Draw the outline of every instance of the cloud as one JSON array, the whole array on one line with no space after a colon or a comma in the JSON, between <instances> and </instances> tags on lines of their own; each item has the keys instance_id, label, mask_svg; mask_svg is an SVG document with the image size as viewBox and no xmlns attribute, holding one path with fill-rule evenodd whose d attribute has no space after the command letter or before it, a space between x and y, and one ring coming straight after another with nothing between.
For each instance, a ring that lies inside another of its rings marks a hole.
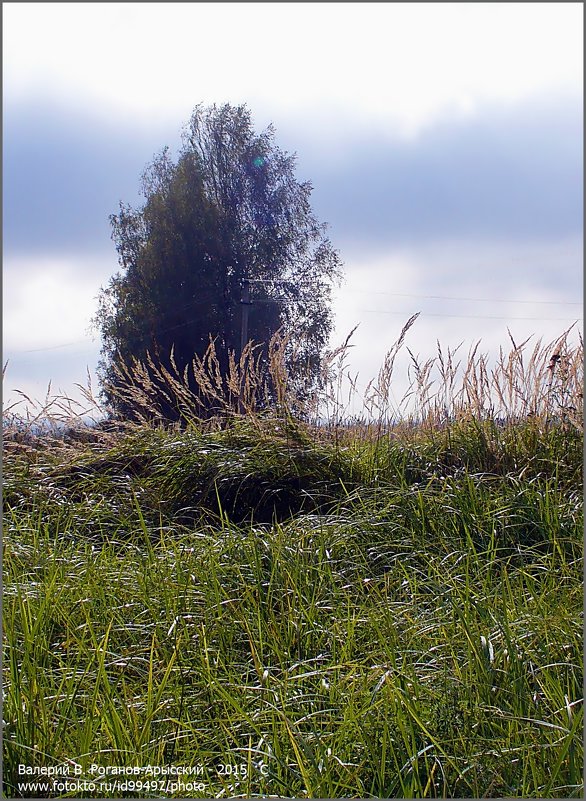
<instances>
[{"instance_id":1,"label":"cloud","mask_svg":"<svg viewBox=\"0 0 586 801\"><path fill-rule=\"evenodd\" d=\"M82 344L88 335L91 317L95 311L99 285L95 279L99 276L106 283L112 265L91 257L72 259L66 257L24 258L7 257L4 264L3 350L5 355L14 353L19 355L32 351Z\"/></svg>"},{"instance_id":2,"label":"cloud","mask_svg":"<svg viewBox=\"0 0 586 801\"><path fill-rule=\"evenodd\" d=\"M375 375L386 351L411 313L422 312L406 343L416 352L429 355L436 339L449 346L481 339L488 349L507 344L507 326L518 340L533 334L553 338L580 313L580 307L564 305L581 299L582 267L582 101L572 96L488 108L482 112L442 120L415 137L352 134L332 143L313 138L313 129L276 125L276 141L282 149L299 152L297 176L314 184L313 206L318 218L330 222L330 237L347 265L347 280L336 298L337 329L332 343L338 344L359 321L351 360L366 381ZM86 365L96 366L100 346L87 337L88 320L96 312L96 293L119 268L107 216L117 211L119 199L136 205L140 173L163 145L178 146L183 119L153 128L114 125L58 105L7 105L5 110L4 163L4 358L10 358L10 387L31 387L36 397L43 394L49 379L68 387L84 378ZM488 299L482 305L473 300L451 301L449 297ZM54 350L23 353L62 345Z\"/></svg>"},{"instance_id":3,"label":"cloud","mask_svg":"<svg viewBox=\"0 0 586 801\"><path fill-rule=\"evenodd\" d=\"M112 263L88 254L75 256L53 256L5 257L3 283L3 364L8 364L3 390L4 407L19 400L18 389L33 399L43 402L50 382L53 394L62 392L69 397L80 399L81 395L75 383L86 384L86 373L89 369L96 387L95 369L99 359L101 344L98 334L90 330L91 319L97 309L96 298L100 282L105 284L112 270Z\"/></svg>"},{"instance_id":4,"label":"cloud","mask_svg":"<svg viewBox=\"0 0 586 801\"><path fill-rule=\"evenodd\" d=\"M580 237L566 240L510 242L446 240L409 246L383 248L376 254L364 252L347 264L346 280L334 295L335 326L331 346L340 345L355 325L359 324L347 360L353 374L359 373L358 387L362 392L370 379L375 378L387 352L410 316L420 311L420 316L411 329L405 343L422 362L435 355L438 339L444 351L463 343L460 354L465 360L469 348L481 339L481 351L496 354L501 346L509 350L509 329L518 343L532 335L531 348L536 339L552 341L581 316L582 244ZM86 366L93 372L99 359L100 340L92 341L87 332L90 318L96 310L95 297L99 281L106 283L109 263L98 260L63 259L37 261L9 260L5 281L4 360L10 359L5 386L5 403L15 399L14 389L22 389L35 398L43 398L50 380L54 389L61 387L71 397L81 396L74 383L85 383ZM397 403L408 388L409 353L404 348L396 362L392 391Z\"/></svg>"},{"instance_id":5,"label":"cloud","mask_svg":"<svg viewBox=\"0 0 586 801\"><path fill-rule=\"evenodd\" d=\"M6 107L4 118L4 251L33 253L93 251L114 252L110 239L109 215L116 212L120 200L134 203L138 201L139 178L146 164L163 146L170 133L160 128L149 129L119 127L55 104L18 105Z\"/></svg>"},{"instance_id":6,"label":"cloud","mask_svg":"<svg viewBox=\"0 0 586 801\"><path fill-rule=\"evenodd\" d=\"M334 157L329 147L312 143L311 130L295 142L295 129L276 130L276 141L285 149L298 152L298 175L314 183L313 204L319 218L330 222L333 244L342 247L369 247L463 237L515 239L564 237L581 232L583 213L582 166L582 101L568 97L555 100L532 101L510 107L496 106L466 118L444 119L412 140L371 135L344 141ZM5 246L6 251L75 251L81 248L113 252L108 216L117 211L119 200L138 203L139 178L148 161L166 145L179 146L181 127L186 120L154 130L119 129L55 107L8 107L5 116L4 144Z\"/></svg>"},{"instance_id":7,"label":"cloud","mask_svg":"<svg viewBox=\"0 0 586 801\"><path fill-rule=\"evenodd\" d=\"M404 346L396 358L391 393L396 408L409 388L409 370L414 369L407 347L421 364L437 355L438 342L444 354L459 347L457 361L467 362L470 349L479 342L479 353L489 354L489 364L494 365L501 346L506 354L511 350L510 334L518 345L529 338L529 353L539 339L546 344L554 341L577 321L568 341L575 344L583 327L581 298L582 268L582 241L578 238L557 242L440 241L395 249L391 247L376 254L365 254L347 270L346 280L335 296L336 325L332 340L334 346L341 345L354 326L358 327L351 341L347 364L356 380L357 393L363 393L371 379L375 379L387 353L398 339L404 325L412 315L420 313L407 335ZM359 408L358 398L354 397L355 408Z\"/></svg>"},{"instance_id":8,"label":"cloud","mask_svg":"<svg viewBox=\"0 0 586 801\"><path fill-rule=\"evenodd\" d=\"M315 208L332 223L332 238L345 244L365 247L456 238L504 239L557 238L581 233L583 213L582 165L582 103L577 97L526 102L512 107L494 106L466 119L445 120L429 128L413 141L374 138L354 141L341 157L330 163L309 154L302 161L305 170L315 177Z\"/></svg>"},{"instance_id":9,"label":"cloud","mask_svg":"<svg viewBox=\"0 0 586 801\"><path fill-rule=\"evenodd\" d=\"M97 106L126 121L172 119L189 112L186 102L252 102L279 114L279 121L310 120L318 112L333 126L343 115L345 128L363 131L395 124L406 136L419 132L445 109L471 108L497 98L516 101L543 90L570 87L581 91L583 42L582 5L575 3L228 3L69 3L15 3L4 6L4 90L9 101L36 93L66 99L76 108L92 109Z\"/></svg>"}]
</instances>

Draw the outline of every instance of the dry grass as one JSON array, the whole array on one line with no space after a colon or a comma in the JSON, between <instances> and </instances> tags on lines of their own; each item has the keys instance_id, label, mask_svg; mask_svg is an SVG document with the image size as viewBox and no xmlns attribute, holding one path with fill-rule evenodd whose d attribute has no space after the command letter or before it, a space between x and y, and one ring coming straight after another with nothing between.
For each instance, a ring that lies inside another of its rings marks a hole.
<instances>
[{"instance_id":1,"label":"dry grass","mask_svg":"<svg viewBox=\"0 0 586 801\"><path fill-rule=\"evenodd\" d=\"M149 425L164 423L162 409L165 402L178 411L182 424L197 424L209 429L224 428L232 420L243 417L260 426L265 418L304 422L324 433L350 427L368 439L396 429L440 427L449 422L490 419L502 423L532 418L544 427L558 425L583 431L583 340L580 334L576 345L569 342L571 327L550 343L526 340L518 345L509 333L512 348L501 348L496 360L480 350L480 342L471 347L465 362L459 356L460 347L444 350L438 341L436 356L422 360L406 347L411 359L408 388L398 404L391 401L396 357L418 315L413 315L404 325L396 342L388 351L376 379L371 380L361 398L362 413L351 417L348 411L358 400L357 377L348 365L353 330L341 346L325 354L317 389L301 398L290 385L286 365L288 339L278 331L269 342L268 358L262 359L260 347L250 341L239 358L231 352L228 372L223 375L213 339L202 357L197 356L180 372L171 351L168 368L148 353L146 363L136 359L129 365L115 364L116 383L107 389L133 411L134 423L115 417L93 391L89 370L86 385L76 384L82 395L79 401L52 392L50 384L44 399L38 402L19 391L20 399L3 409L4 443L25 443L33 433L41 432L62 439L65 431L69 439L83 438L88 429L107 435L106 417L118 426Z\"/></svg>"},{"instance_id":2,"label":"dry grass","mask_svg":"<svg viewBox=\"0 0 586 801\"><path fill-rule=\"evenodd\" d=\"M496 363L491 366L489 356L479 352L480 342L472 348L464 365L456 359L458 348L444 353L438 341L437 356L420 365L411 352L413 367L411 387L415 397L415 406L420 420L436 422L469 418L511 421L532 417L537 418L548 424L556 422L583 430L583 339L579 336L579 345L569 345L568 338L572 329L568 329L554 341L546 343L538 339L529 351L529 338L518 345L510 334L512 348L506 351L501 347ZM431 377L434 370L437 376L436 382Z\"/></svg>"},{"instance_id":3,"label":"dry grass","mask_svg":"<svg viewBox=\"0 0 586 801\"><path fill-rule=\"evenodd\" d=\"M274 337L266 364L251 344L222 376L213 345L188 367L199 392L187 390L187 372L152 362L120 367L125 400L136 404L136 422L108 419L88 380L79 405L49 391L43 403L5 409L4 512L4 795L29 797L18 767L77 764L86 778L90 765L205 765L204 788L189 797L582 797L583 651L582 625L582 340L572 347L568 331L549 345L521 343L492 362L475 347L460 364L458 348L423 362L411 353L410 388L397 409L391 402L397 356L415 319L411 317L368 390L362 419L350 421L347 410L357 386L348 369L351 336L323 362L322 388L301 402L287 381L285 338ZM185 429L160 424L158 384L182 413ZM228 756L246 770L224 777L214 768ZM99 797L119 797L119 791L103 784ZM166 795L187 797L178 785Z\"/></svg>"}]
</instances>

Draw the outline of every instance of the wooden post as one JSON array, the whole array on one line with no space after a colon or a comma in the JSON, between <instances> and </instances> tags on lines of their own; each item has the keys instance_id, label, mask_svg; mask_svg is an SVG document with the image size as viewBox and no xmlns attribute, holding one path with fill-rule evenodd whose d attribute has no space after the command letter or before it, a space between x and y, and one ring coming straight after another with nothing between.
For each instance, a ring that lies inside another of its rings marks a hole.
<instances>
[{"instance_id":1,"label":"wooden post","mask_svg":"<svg viewBox=\"0 0 586 801\"><path fill-rule=\"evenodd\" d=\"M241 307L242 305L241 326L241 340L240 355L241 357L248 340L248 328L249 308L251 304L250 297L250 283L248 279L244 279L242 284Z\"/></svg>"},{"instance_id":2,"label":"wooden post","mask_svg":"<svg viewBox=\"0 0 586 801\"><path fill-rule=\"evenodd\" d=\"M241 302L241 330L240 359L242 360L243 351L248 341L248 327L249 309L251 304L250 297L250 283L248 279L244 279L242 283ZM243 389L244 375L240 372L239 412L242 416L245 412L243 400Z\"/></svg>"}]
</instances>

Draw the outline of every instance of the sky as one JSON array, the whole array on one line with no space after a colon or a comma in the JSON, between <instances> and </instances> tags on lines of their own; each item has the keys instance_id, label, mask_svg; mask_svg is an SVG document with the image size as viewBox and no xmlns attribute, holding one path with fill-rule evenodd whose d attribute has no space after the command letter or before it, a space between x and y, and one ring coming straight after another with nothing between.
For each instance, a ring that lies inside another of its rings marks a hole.
<instances>
[{"instance_id":1,"label":"sky","mask_svg":"<svg viewBox=\"0 0 586 801\"><path fill-rule=\"evenodd\" d=\"M297 177L313 183L312 206L344 263L345 281L334 293L335 328L330 345L337 346L357 324L347 360L360 388L375 376L409 316L421 312L404 343L423 361L436 354L437 342L464 355L480 340L482 352L492 353L529 337L550 342L575 322L572 337L582 330L583 201L583 8L582 3L3 3L3 350L5 407L17 398L16 389L42 401L50 380L52 391L78 398L77 384L94 375L100 353L99 334L90 328L100 290L119 269L108 220L121 201L137 205L140 173L162 147L178 148L181 130L197 104L247 104L259 132L273 123L279 147L297 155ZM405 352L396 366L395 397L398 401L406 389L409 358Z\"/></svg>"}]
</instances>

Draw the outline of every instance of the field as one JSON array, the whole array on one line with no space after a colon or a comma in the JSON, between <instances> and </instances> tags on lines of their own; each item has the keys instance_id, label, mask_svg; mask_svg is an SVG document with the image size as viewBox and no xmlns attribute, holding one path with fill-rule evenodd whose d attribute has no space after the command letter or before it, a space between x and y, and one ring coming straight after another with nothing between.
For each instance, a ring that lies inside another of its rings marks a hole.
<instances>
[{"instance_id":1,"label":"field","mask_svg":"<svg viewBox=\"0 0 586 801\"><path fill-rule=\"evenodd\" d=\"M252 396L239 391L237 412L211 421L186 412L184 426L164 427L148 420L148 397L132 387L145 418L135 424L89 426L70 418L67 426L40 432L37 421L7 415L4 436L4 792L6 796L77 797L581 797L583 792L582 346L570 347L565 338L527 354L517 345L491 372L473 353L458 389L450 353L413 369L414 412L409 419L391 421L387 398L396 350L391 352L371 393L368 419L345 421L335 386L329 390L329 418L319 423L297 413L283 393L271 411L253 409ZM430 391L432 368L439 369L439 390Z\"/></svg>"}]
</instances>

